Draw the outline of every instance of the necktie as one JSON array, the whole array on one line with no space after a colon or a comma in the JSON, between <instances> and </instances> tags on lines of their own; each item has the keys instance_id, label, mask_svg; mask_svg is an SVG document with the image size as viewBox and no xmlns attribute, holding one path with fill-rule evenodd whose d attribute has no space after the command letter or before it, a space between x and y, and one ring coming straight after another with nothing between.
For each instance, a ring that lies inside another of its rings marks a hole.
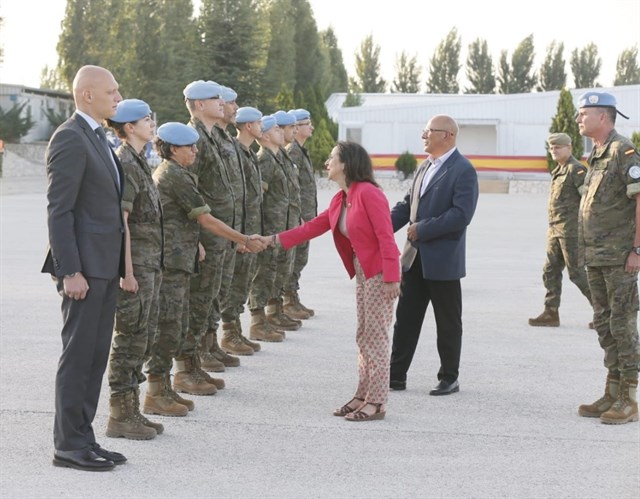
<instances>
[{"instance_id":1,"label":"necktie","mask_svg":"<svg viewBox=\"0 0 640 499\"><path fill-rule=\"evenodd\" d=\"M410 214L410 223L414 223L416 219L422 184L426 173L432 164L428 163L424 168L417 172L415 180L412 188ZM410 240L408 238L407 240L400 259L403 271L406 272L411 268L417 254L417 249L412 245Z\"/></svg>"},{"instance_id":2,"label":"necktie","mask_svg":"<svg viewBox=\"0 0 640 499\"><path fill-rule=\"evenodd\" d=\"M118 188L120 191L120 176L115 162L112 155L112 151L109 145L104 129L100 126L94 130L99 140L106 151L115 170L117 181Z\"/></svg>"}]
</instances>

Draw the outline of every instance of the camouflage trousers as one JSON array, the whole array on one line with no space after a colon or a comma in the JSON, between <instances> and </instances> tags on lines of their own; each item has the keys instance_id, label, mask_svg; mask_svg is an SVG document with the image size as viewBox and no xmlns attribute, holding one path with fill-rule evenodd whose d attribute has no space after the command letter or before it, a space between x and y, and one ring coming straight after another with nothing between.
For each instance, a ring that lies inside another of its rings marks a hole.
<instances>
[{"instance_id":1,"label":"camouflage trousers","mask_svg":"<svg viewBox=\"0 0 640 499\"><path fill-rule=\"evenodd\" d=\"M640 348L638 334L637 317L639 306L637 278L639 274L625 272L623 265L599 267L590 266L586 268L593 302L594 314L594 325L597 332L600 345L604 351L604 365L611 372L618 372L628 379L637 377L640 361Z\"/></svg>"},{"instance_id":2,"label":"camouflage trousers","mask_svg":"<svg viewBox=\"0 0 640 499\"><path fill-rule=\"evenodd\" d=\"M147 363L147 372L151 374L165 374L170 372L173 365L173 358L177 356L188 329L189 317L189 284L191 274L180 270L166 269L163 273L159 297L159 306L158 325L155 337L151 345L149 359Z\"/></svg>"},{"instance_id":3,"label":"camouflage trousers","mask_svg":"<svg viewBox=\"0 0 640 499\"><path fill-rule=\"evenodd\" d=\"M257 255L256 270L250 285L249 298L249 307L252 309L264 308L273 294L276 273L278 267L277 262L278 254L284 250L280 247L268 248Z\"/></svg>"},{"instance_id":4,"label":"camouflage trousers","mask_svg":"<svg viewBox=\"0 0 640 499\"><path fill-rule=\"evenodd\" d=\"M591 296L585 268L578 264L578 238L568 237L569 238L555 236L550 229L547 236L546 259L543 269L543 282L546 289L546 293L544 303L546 308L558 309L560 305L562 286L563 271L566 266L570 280L576 285L581 292L591 304Z\"/></svg>"},{"instance_id":5,"label":"camouflage trousers","mask_svg":"<svg viewBox=\"0 0 640 499\"><path fill-rule=\"evenodd\" d=\"M217 330L222 314L222 304L226 299L230 290L234 276L236 259L239 254L234 248L225 256L220 287L218 294L214 300L211 312L208 319L208 329Z\"/></svg>"},{"instance_id":6,"label":"camouflage trousers","mask_svg":"<svg viewBox=\"0 0 640 499\"><path fill-rule=\"evenodd\" d=\"M189 312L189 327L179 354L180 357L195 355L198 351L202 335L208 327L208 320L213 311L215 301L221 289L221 284L225 271L225 266L235 252L230 244L223 247L225 248L206 249L205 261L200 262L200 269L198 273L191 276L190 285Z\"/></svg>"},{"instance_id":7,"label":"camouflage trousers","mask_svg":"<svg viewBox=\"0 0 640 499\"><path fill-rule=\"evenodd\" d=\"M275 276L272 296L269 298L278 298L282 296L286 286L290 282L297 248L294 247L286 250L281 247L276 259L277 263L277 267Z\"/></svg>"},{"instance_id":8,"label":"camouflage trousers","mask_svg":"<svg viewBox=\"0 0 640 499\"><path fill-rule=\"evenodd\" d=\"M257 255L250 253L237 253L235 259L234 271L228 291L221 305L221 317L223 322L231 323L237 320L244 311L244 305L248 299L250 283L255 274L257 263Z\"/></svg>"},{"instance_id":9,"label":"camouflage trousers","mask_svg":"<svg viewBox=\"0 0 640 499\"><path fill-rule=\"evenodd\" d=\"M144 363L149 356L151 345L155 337L158 323L158 311L159 295L163 272L143 267L134 266L133 271L139 287L137 293L131 293L120 289L118 295L114 330L109 361L108 380L112 394L124 393L133 389L146 380L142 371Z\"/></svg>"},{"instance_id":10,"label":"camouflage trousers","mask_svg":"<svg viewBox=\"0 0 640 499\"><path fill-rule=\"evenodd\" d=\"M293 259L291 275L289 279L285 284L284 291L297 291L300 287L299 283L302 271L308 262L309 250L309 241L308 241L295 247L295 255Z\"/></svg>"}]
</instances>

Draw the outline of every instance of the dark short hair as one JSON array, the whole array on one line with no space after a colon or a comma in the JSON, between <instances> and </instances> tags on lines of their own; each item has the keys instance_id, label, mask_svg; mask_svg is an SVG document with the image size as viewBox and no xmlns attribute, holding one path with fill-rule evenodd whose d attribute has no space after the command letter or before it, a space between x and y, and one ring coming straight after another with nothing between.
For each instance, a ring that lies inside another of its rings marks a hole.
<instances>
[{"instance_id":1,"label":"dark short hair","mask_svg":"<svg viewBox=\"0 0 640 499\"><path fill-rule=\"evenodd\" d=\"M365 149L360 145L354 142L340 141L335 145L338 149L338 156L340 160L345 165L344 172L347 187L353 182L368 182L378 187L380 187L374 178L373 168L371 158Z\"/></svg>"},{"instance_id":2,"label":"dark short hair","mask_svg":"<svg viewBox=\"0 0 640 499\"><path fill-rule=\"evenodd\" d=\"M115 122L107 118L106 123L107 121L107 126L114 130L114 132L118 138L122 139L126 139L126 134L124 130L124 126L126 123ZM130 123L135 124L138 120L135 121Z\"/></svg>"},{"instance_id":3,"label":"dark short hair","mask_svg":"<svg viewBox=\"0 0 640 499\"><path fill-rule=\"evenodd\" d=\"M171 159L172 155L172 151L171 150L172 144L166 142L156 135L153 142L154 148L158 154L162 159Z\"/></svg>"}]
</instances>

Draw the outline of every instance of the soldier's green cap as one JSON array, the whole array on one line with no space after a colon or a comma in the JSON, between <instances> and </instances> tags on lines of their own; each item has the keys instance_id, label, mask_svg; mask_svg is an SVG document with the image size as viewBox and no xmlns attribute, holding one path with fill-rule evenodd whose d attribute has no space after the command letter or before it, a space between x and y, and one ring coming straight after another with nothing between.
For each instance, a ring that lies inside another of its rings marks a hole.
<instances>
[{"instance_id":1,"label":"soldier's green cap","mask_svg":"<svg viewBox=\"0 0 640 499\"><path fill-rule=\"evenodd\" d=\"M572 143L571 137L565 133L552 133L547 139L548 145L563 145L561 146L571 145Z\"/></svg>"}]
</instances>

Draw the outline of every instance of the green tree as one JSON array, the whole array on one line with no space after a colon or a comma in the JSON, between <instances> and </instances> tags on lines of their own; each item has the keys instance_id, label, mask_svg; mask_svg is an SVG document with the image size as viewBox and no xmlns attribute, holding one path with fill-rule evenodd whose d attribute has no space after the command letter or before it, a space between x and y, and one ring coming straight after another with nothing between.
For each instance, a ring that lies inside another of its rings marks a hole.
<instances>
[{"instance_id":1,"label":"green tree","mask_svg":"<svg viewBox=\"0 0 640 499\"><path fill-rule=\"evenodd\" d=\"M636 131L634 131L631 136L630 139L634 144L636 148L636 149L640 149L640 132Z\"/></svg>"},{"instance_id":2,"label":"green tree","mask_svg":"<svg viewBox=\"0 0 640 499\"><path fill-rule=\"evenodd\" d=\"M459 85L457 80L461 65L459 59L461 47L461 37L458 35L457 28L454 27L438 45L430 61L429 74L426 84L428 93L434 93L457 94L459 91Z\"/></svg>"},{"instance_id":3,"label":"green tree","mask_svg":"<svg viewBox=\"0 0 640 499\"><path fill-rule=\"evenodd\" d=\"M495 92L496 82L491 55L489 53L487 41L479 38L469 45L466 67L467 78L471 85L465 89L465 93L472 94L490 94Z\"/></svg>"},{"instance_id":4,"label":"green tree","mask_svg":"<svg viewBox=\"0 0 640 499\"><path fill-rule=\"evenodd\" d=\"M415 156L408 151L406 151L398 157L395 163L396 170L402 173L404 179L406 179L415 172L417 165L417 160Z\"/></svg>"},{"instance_id":5,"label":"green tree","mask_svg":"<svg viewBox=\"0 0 640 499\"><path fill-rule=\"evenodd\" d=\"M332 93L348 91L348 77L346 69L344 65L342 52L338 46L338 41L332 28L330 27L320 33L320 45L325 54L324 58L326 65L323 74L323 79L321 83L324 98L328 97Z\"/></svg>"},{"instance_id":6,"label":"green tree","mask_svg":"<svg viewBox=\"0 0 640 499\"><path fill-rule=\"evenodd\" d=\"M513 85L512 80L512 73L511 66L508 60L508 54L506 50L502 50L499 60L498 73L497 79L498 83L498 90L500 94L508 94L513 93L512 89Z\"/></svg>"},{"instance_id":7,"label":"green tree","mask_svg":"<svg viewBox=\"0 0 640 499\"><path fill-rule=\"evenodd\" d=\"M387 84L380 74L380 63L379 59L380 51L380 46L374 44L372 35L368 35L362 42L359 50L355 54L355 67L356 77L350 80L350 90L356 93L385 93Z\"/></svg>"},{"instance_id":8,"label":"green tree","mask_svg":"<svg viewBox=\"0 0 640 499\"><path fill-rule=\"evenodd\" d=\"M295 27L289 18L292 7L291 0L273 0L268 5L267 9L269 24L269 31L267 60L263 75L261 86L261 98L263 107L275 107L274 100L283 85L292 90L296 87L296 60L295 37Z\"/></svg>"},{"instance_id":9,"label":"green tree","mask_svg":"<svg viewBox=\"0 0 640 499\"><path fill-rule=\"evenodd\" d=\"M564 43L558 43L554 40L549 46L542 66L539 73L539 80L537 90L541 92L555 90L559 90L566 87L567 75L565 68L566 62L563 56L564 47Z\"/></svg>"},{"instance_id":10,"label":"green tree","mask_svg":"<svg viewBox=\"0 0 640 499\"><path fill-rule=\"evenodd\" d=\"M283 84L279 92L273 101L274 105L274 109L270 110L270 112L274 112L278 110L282 110L287 111L295 107L295 103L293 91L290 88Z\"/></svg>"},{"instance_id":11,"label":"green tree","mask_svg":"<svg viewBox=\"0 0 640 499\"><path fill-rule=\"evenodd\" d=\"M322 79L322 72L326 64L320 42L320 37L312 10L308 0L291 0L292 8L289 21L295 26L294 38L295 50L295 81L294 92L316 87Z\"/></svg>"},{"instance_id":12,"label":"green tree","mask_svg":"<svg viewBox=\"0 0 640 499\"><path fill-rule=\"evenodd\" d=\"M361 94L353 92L348 92L344 101L341 107L358 107L362 105L363 101Z\"/></svg>"},{"instance_id":13,"label":"green tree","mask_svg":"<svg viewBox=\"0 0 640 499\"><path fill-rule=\"evenodd\" d=\"M535 55L534 50L533 33L520 42L514 51L511 62L511 74L512 76L511 93L526 93L531 92L536 82L536 75L533 69L533 64Z\"/></svg>"},{"instance_id":14,"label":"green tree","mask_svg":"<svg viewBox=\"0 0 640 499\"><path fill-rule=\"evenodd\" d=\"M30 107L26 109L26 113L22 114L29 102L24 102L21 104L15 104L7 112L0 107L0 137L8 143L17 142L30 131L35 124L31 117Z\"/></svg>"},{"instance_id":15,"label":"green tree","mask_svg":"<svg viewBox=\"0 0 640 499\"><path fill-rule=\"evenodd\" d=\"M558 133L560 132L568 134L572 140L572 155L580 160L584 152L584 148L583 139L579 132L578 126L575 120L576 112L577 112L573 102L573 98L569 90L563 88L560 92L555 116L552 119L551 125L549 129L549 133ZM547 161L549 169L551 170L556 166L547 150ZM547 147L546 140L545 147Z\"/></svg>"},{"instance_id":16,"label":"green tree","mask_svg":"<svg viewBox=\"0 0 640 499\"><path fill-rule=\"evenodd\" d=\"M598 55L598 51L597 46L593 43L589 43L586 47L580 50L576 48L572 52L570 60L570 65L573 75L575 88L592 88L601 86L596 81L600 74L602 60Z\"/></svg>"},{"instance_id":17,"label":"green tree","mask_svg":"<svg viewBox=\"0 0 640 499\"><path fill-rule=\"evenodd\" d=\"M45 89L56 90L66 92L70 92L71 88L68 87L66 83L61 77L57 68L51 68L46 64L45 67L41 70L40 79L40 88Z\"/></svg>"},{"instance_id":18,"label":"green tree","mask_svg":"<svg viewBox=\"0 0 640 499\"><path fill-rule=\"evenodd\" d=\"M619 55L616 66L616 75L614 81L614 86L640 84L640 67L638 63L638 46L633 46L633 47L626 49Z\"/></svg>"},{"instance_id":19,"label":"green tree","mask_svg":"<svg viewBox=\"0 0 640 499\"><path fill-rule=\"evenodd\" d=\"M420 75L421 71L418 66L417 61L417 56L409 57L404 50L397 59L395 63L396 75L392 85L391 91L397 93L418 93L420 90Z\"/></svg>"},{"instance_id":20,"label":"green tree","mask_svg":"<svg viewBox=\"0 0 640 499\"><path fill-rule=\"evenodd\" d=\"M313 168L320 173L324 172L324 164L335 144L335 138L330 134L329 128L325 119L315 120L314 118L314 132L310 139L305 143L305 147L307 147Z\"/></svg>"}]
</instances>

